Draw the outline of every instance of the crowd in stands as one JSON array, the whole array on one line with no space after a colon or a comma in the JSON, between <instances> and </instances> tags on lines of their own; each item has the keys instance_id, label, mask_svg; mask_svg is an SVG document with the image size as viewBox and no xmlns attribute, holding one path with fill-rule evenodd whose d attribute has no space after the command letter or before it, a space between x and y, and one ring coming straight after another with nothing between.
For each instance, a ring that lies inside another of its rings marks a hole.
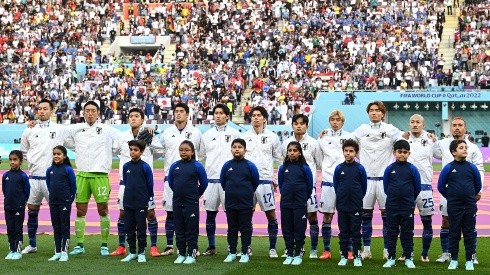
<instances>
[{"instance_id":1,"label":"crowd in stands","mask_svg":"<svg viewBox=\"0 0 490 275\"><path fill-rule=\"evenodd\" d=\"M183 2L154 1L74 0L42 1L31 0L21 1L4 0L0 5L0 96L1 119L20 122L33 117L37 101L44 96L58 102L57 121L77 122L82 120L81 107L84 101L91 99L100 100L103 118L111 123L126 123L127 110L133 106L143 107L149 118L160 122L171 121L170 106L181 101L190 104L193 120L197 123L209 123L209 110L218 102L226 103L232 111L242 109L248 122L247 110L256 105L265 105L270 113L270 123L285 123L305 105L311 105L320 90L337 91L353 91L346 95L345 104L354 104L354 91L366 90L426 88L430 85L451 85L442 69L445 58L437 51L441 38L447 2L405 0L401 1L355 0L331 1L307 0L218 0ZM473 62L474 58L486 59L488 10L478 5L461 5L460 34L454 42L462 54L455 65L460 70L479 72L478 82L483 84L489 63ZM170 35L176 42L176 53L167 53L163 44L156 52L128 52L118 55L101 53L99 49L105 38L113 42L117 35ZM82 74L76 70L75 63L86 63L87 73ZM458 71L454 69L453 80L464 79ZM246 89L251 89L251 94L242 100ZM121 13L124 7L127 11L127 21ZM170 62L164 63L165 55L170 55ZM464 63L466 54L472 56Z\"/></svg>"}]
</instances>

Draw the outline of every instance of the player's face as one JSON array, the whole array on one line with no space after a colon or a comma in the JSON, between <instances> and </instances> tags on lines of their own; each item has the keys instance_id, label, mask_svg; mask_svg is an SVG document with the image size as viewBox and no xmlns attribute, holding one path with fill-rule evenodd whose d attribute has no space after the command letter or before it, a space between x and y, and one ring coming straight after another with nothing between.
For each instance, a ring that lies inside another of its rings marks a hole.
<instances>
[{"instance_id":1,"label":"player's face","mask_svg":"<svg viewBox=\"0 0 490 275\"><path fill-rule=\"evenodd\" d=\"M405 149L396 149L394 153L396 161L401 162L406 162L410 154L410 151Z\"/></svg>"},{"instance_id":2,"label":"player's face","mask_svg":"<svg viewBox=\"0 0 490 275\"><path fill-rule=\"evenodd\" d=\"M187 121L188 119L188 114L183 107L177 107L174 111L175 121L178 123L183 123Z\"/></svg>"},{"instance_id":3,"label":"player's face","mask_svg":"<svg viewBox=\"0 0 490 275\"><path fill-rule=\"evenodd\" d=\"M222 108L216 108L213 115L214 119L216 125L221 126L225 125L227 122L229 118L229 115L226 115Z\"/></svg>"},{"instance_id":4,"label":"player's face","mask_svg":"<svg viewBox=\"0 0 490 275\"><path fill-rule=\"evenodd\" d=\"M53 152L53 162L57 164L59 164L63 163L63 162L66 157L63 152L59 149L54 149Z\"/></svg>"},{"instance_id":5,"label":"player's face","mask_svg":"<svg viewBox=\"0 0 490 275\"><path fill-rule=\"evenodd\" d=\"M191 150L193 149L187 144L181 144L179 147L179 152L181 159L185 160L189 160L193 157L191 156L195 153Z\"/></svg>"},{"instance_id":6,"label":"player's face","mask_svg":"<svg viewBox=\"0 0 490 275\"><path fill-rule=\"evenodd\" d=\"M336 115L329 118L329 120L330 126L332 130L336 131L340 130L343 126L344 123L340 117L341 116Z\"/></svg>"},{"instance_id":7,"label":"player's face","mask_svg":"<svg viewBox=\"0 0 490 275\"><path fill-rule=\"evenodd\" d=\"M350 163L354 161L356 156L356 152L354 148L355 147L350 146L346 146L343 151L343 154L346 162Z\"/></svg>"},{"instance_id":8,"label":"player's face","mask_svg":"<svg viewBox=\"0 0 490 275\"><path fill-rule=\"evenodd\" d=\"M292 126L294 134L299 135L304 135L306 132L308 127L306 123L303 120L303 118L298 118L297 120L292 123Z\"/></svg>"},{"instance_id":9,"label":"player's face","mask_svg":"<svg viewBox=\"0 0 490 275\"><path fill-rule=\"evenodd\" d=\"M43 102L39 104L38 109L38 116L41 121L45 121L49 120L52 114L52 110L48 102Z\"/></svg>"},{"instance_id":10,"label":"player's face","mask_svg":"<svg viewBox=\"0 0 490 275\"><path fill-rule=\"evenodd\" d=\"M263 126L266 120L265 118L260 111L256 110L252 112L252 126L254 127L258 127Z\"/></svg>"},{"instance_id":11,"label":"player's face","mask_svg":"<svg viewBox=\"0 0 490 275\"><path fill-rule=\"evenodd\" d=\"M138 112L131 112L129 115L129 123L132 129L133 128L139 128L143 123L143 118L142 118L140 113Z\"/></svg>"},{"instance_id":12,"label":"player's face","mask_svg":"<svg viewBox=\"0 0 490 275\"><path fill-rule=\"evenodd\" d=\"M384 116L383 112L380 109L377 105L373 104L369 109L368 114L369 114L369 118L371 122L376 123L381 122Z\"/></svg>"},{"instance_id":13,"label":"player's face","mask_svg":"<svg viewBox=\"0 0 490 275\"><path fill-rule=\"evenodd\" d=\"M452 121L451 126L451 132L452 136L456 139L462 138L466 132L465 122L461 119L456 119Z\"/></svg>"},{"instance_id":14,"label":"player's face","mask_svg":"<svg viewBox=\"0 0 490 275\"><path fill-rule=\"evenodd\" d=\"M467 144L463 143L460 143L456 149L457 150L452 152L453 156L459 160L465 159L467 157L468 153L468 148Z\"/></svg>"},{"instance_id":15,"label":"player's face","mask_svg":"<svg viewBox=\"0 0 490 275\"><path fill-rule=\"evenodd\" d=\"M419 133L423 130L425 126L422 118L415 116L411 118L409 123L410 131L413 133Z\"/></svg>"},{"instance_id":16,"label":"player's face","mask_svg":"<svg viewBox=\"0 0 490 275\"><path fill-rule=\"evenodd\" d=\"M299 150L295 145L290 145L292 146L288 146L287 153L288 158L292 161L298 161L301 155L300 151Z\"/></svg>"},{"instance_id":17,"label":"player's face","mask_svg":"<svg viewBox=\"0 0 490 275\"><path fill-rule=\"evenodd\" d=\"M245 155L246 151L245 147L241 144L237 142L234 142L231 148L231 152L232 154L235 159L242 159Z\"/></svg>"},{"instance_id":18,"label":"player's face","mask_svg":"<svg viewBox=\"0 0 490 275\"><path fill-rule=\"evenodd\" d=\"M97 120L100 114L98 109L93 105L86 105L84 109L84 114L83 114L85 119L88 124L94 124Z\"/></svg>"},{"instance_id":19,"label":"player's face","mask_svg":"<svg viewBox=\"0 0 490 275\"><path fill-rule=\"evenodd\" d=\"M9 164L12 170L18 170L21 164L22 163L20 159L17 155L13 154L9 155Z\"/></svg>"},{"instance_id":20,"label":"player's face","mask_svg":"<svg viewBox=\"0 0 490 275\"><path fill-rule=\"evenodd\" d=\"M135 146L129 146L129 150L130 156L132 160L138 160L140 159L143 152L141 151L139 147Z\"/></svg>"}]
</instances>

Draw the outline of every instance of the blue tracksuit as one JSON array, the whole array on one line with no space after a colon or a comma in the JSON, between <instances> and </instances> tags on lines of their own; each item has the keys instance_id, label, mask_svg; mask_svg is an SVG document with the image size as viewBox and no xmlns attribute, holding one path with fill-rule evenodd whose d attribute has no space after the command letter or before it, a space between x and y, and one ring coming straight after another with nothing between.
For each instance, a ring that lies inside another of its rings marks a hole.
<instances>
[{"instance_id":1,"label":"blue tracksuit","mask_svg":"<svg viewBox=\"0 0 490 275\"><path fill-rule=\"evenodd\" d=\"M278 173L278 184L280 189L281 197L280 205L281 209L281 222L283 237L285 241L288 256L300 256L302 252L306 237L305 233L307 226L307 202L313 190L313 178L311 170L307 164L293 163L289 163L280 166Z\"/></svg>"},{"instance_id":2,"label":"blue tracksuit","mask_svg":"<svg viewBox=\"0 0 490 275\"><path fill-rule=\"evenodd\" d=\"M259 175L257 167L251 161L244 159L237 160L233 159L223 165L220 175L220 182L222 187L225 192L225 205L228 227L227 240L231 254L236 254L238 239L238 231L241 235L242 245L242 254L246 254L249 246L251 245L252 229L252 219L254 204L253 200L255 191L259 184Z\"/></svg>"},{"instance_id":3,"label":"blue tracksuit","mask_svg":"<svg viewBox=\"0 0 490 275\"><path fill-rule=\"evenodd\" d=\"M459 251L459 242L461 238L461 233L463 234L466 253L466 261L472 260L472 256L476 253L476 237L474 233L476 224L476 211L477 213L476 195L482 190L482 180L479 171L475 165L467 161L456 161L456 160L444 166L439 177L438 184L438 190L447 200L449 226L449 238L450 242L449 251L453 260L457 260Z\"/></svg>"},{"instance_id":4,"label":"blue tracksuit","mask_svg":"<svg viewBox=\"0 0 490 275\"><path fill-rule=\"evenodd\" d=\"M195 257L197 250L197 246L199 230L199 199L204 192L208 184L207 175L203 166L195 160L184 161L180 160L172 164L168 173L168 182L170 187L173 191L173 207L176 238L177 247L180 255L185 256L187 255Z\"/></svg>"},{"instance_id":5,"label":"blue tracksuit","mask_svg":"<svg viewBox=\"0 0 490 275\"><path fill-rule=\"evenodd\" d=\"M8 240L11 252L20 252L23 238L23 225L25 213L25 208L30 192L30 186L28 176L20 169L18 170L11 170L2 175L2 190L4 197L4 203L5 217L7 228Z\"/></svg>"},{"instance_id":6,"label":"blue tracksuit","mask_svg":"<svg viewBox=\"0 0 490 275\"><path fill-rule=\"evenodd\" d=\"M151 168L148 163L140 159L141 160L135 161L131 160L123 165L123 183L125 186L125 190L123 200L125 231L127 235L127 239L129 250L131 254L136 254L136 238L138 241L138 254L144 253L147 245L147 237L146 233L147 225L146 220L149 202L153 201L154 196L153 185L153 173Z\"/></svg>"},{"instance_id":7,"label":"blue tracksuit","mask_svg":"<svg viewBox=\"0 0 490 275\"><path fill-rule=\"evenodd\" d=\"M387 226L386 241L388 250L389 258L396 259L396 246L399 233L402 246L404 255L408 259L412 259L413 245L414 215L415 201L421 190L421 180L420 175L416 167L412 164L408 162L394 162L388 166L385 170L383 178L384 191L387 196L386 200L387 222Z\"/></svg>"},{"instance_id":8,"label":"blue tracksuit","mask_svg":"<svg viewBox=\"0 0 490 275\"><path fill-rule=\"evenodd\" d=\"M67 252L69 244L70 234L70 222L71 208L77 191L76 184L76 177L74 171L71 166L64 164L57 164L48 168L46 172L46 183L49 193L49 202L51 221L54 233L55 249L55 253Z\"/></svg>"},{"instance_id":9,"label":"blue tracksuit","mask_svg":"<svg viewBox=\"0 0 490 275\"><path fill-rule=\"evenodd\" d=\"M367 174L364 167L357 162L347 163L345 162L338 165L334 171L333 182L336 195L336 206L338 214L339 238L339 242L341 253L344 258L348 258L348 245L349 239L352 239L352 244L355 257L359 257L361 248L361 229L362 219L363 199L367 190Z\"/></svg>"}]
</instances>

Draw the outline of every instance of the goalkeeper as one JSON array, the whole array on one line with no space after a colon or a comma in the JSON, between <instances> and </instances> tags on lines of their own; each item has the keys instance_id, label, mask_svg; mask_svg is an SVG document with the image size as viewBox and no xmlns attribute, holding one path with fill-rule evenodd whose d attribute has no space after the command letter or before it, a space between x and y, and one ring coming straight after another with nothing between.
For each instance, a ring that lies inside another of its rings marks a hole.
<instances>
[{"instance_id":1,"label":"goalkeeper","mask_svg":"<svg viewBox=\"0 0 490 275\"><path fill-rule=\"evenodd\" d=\"M134 108L129 110L129 123L131 128L121 134L121 148L119 156L120 160L119 166L120 184L118 199L118 206L120 210L120 214L117 224L119 240L119 247L109 255L114 256L121 256L126 254L126 246L125 248L126 237L124 219L123 200L125 187L123 184L123 165L131 159L129 152L129 146L126 144L131 140L140 140L146 143L147 148L143 153L141 159L147 163L148 163L153 171L153 160L163 155L163 149L162 145L158 138L153 138L155 134L153 129L143 127L144 120L145 116L142 110L138 108ZM154 201L150 201L148 207L148 213L147 217L148 223L148 229L150 236L151 247L149 256L156 257L160 256L157 246L157 240L158 224L155 213L156 205Z\"/></svg>"}]
</instances>

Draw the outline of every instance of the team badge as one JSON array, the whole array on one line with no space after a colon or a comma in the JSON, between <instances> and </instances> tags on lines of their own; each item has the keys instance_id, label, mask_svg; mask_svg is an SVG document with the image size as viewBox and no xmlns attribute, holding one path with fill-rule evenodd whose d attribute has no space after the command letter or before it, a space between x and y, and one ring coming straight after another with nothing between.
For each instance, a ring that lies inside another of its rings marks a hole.
<instances>
[{"instance_id":1,"label":"team badge","mask_svg":"<svg viewBox=\"0 0 490 275\"><path fill-rule=\"evenodd\" d=\"M340 144L343 145L346 139L340 139Z\"/></svg>"},{"instance_id":2,"label":"team badge","mask_svg":"<svg viewBox=\"0 0 490 275\"><path fill-rule=\"evenodd\" d=\"M381 138L383 138L383 140L386 136L386 132L381 132Z\"/></svg>"},{"instance_id":3,"label":"team badge","mask_svg":"<svg viewBox=\"0 0 490 275\"><path fill-rule=\"evenodd\" d=\"M231 135L225 135L225 142L229 143L231 140Z\"/></svg>"},{"instance_id":4,"label":"team badge","mask_svg":"<svg viewBox=\"0 0 490 275\"><path fill-rule=\"evenodd\" d=\"M96 133L100 135L102 131L102 128L100 127L96 127Z\"/></svg>"},{"instance_id":5,"label":"team badge","mask_svg":"<svg viewBox=\"0 0 490 275\"><path fill-rule=\"evenodd\" d=\"M187 139L191 139L192 135L192 132L186 132L185 137Z\"/></svg>"},{"instance_id":6,"label":"team badge","mask_svg":"<svg viewBox=\"0 0 490 275\"><path fill-rule=\"evenodd\" d=\"M303 143L302 145L302 149L303 151L307 151L309 147L309 144L307 143Z\"/></svg>"},{"instance_id":7,"label":"team badge","mask_svg":"<svg viewBox=\"0 0 490 275\"><path fill-rule=\"evenodd\" d=\"M50 132L50 138L52 139L56 138L56 132Z\"/></svg>"},{"instance_id":8,"label":"team badge","mask_svg":"<svg viewBox=\"0 0 490 275\"><path fill-rule=\"evenodd\" d=\"M422 146L427 146L428 142L428 140L426 139L422 139L421 142Z\"/></svg>"},{"instance_id":9,"label":"team badge","mask_svg":"<svg viewBox=\"0 0 490 275\"><path fill-rule=\"evenodd\" d=\"M260 138L262 139L261 140L262 144L266 144L267 142L268 137L264 136Z\"/></svg>"}]
</instances>

